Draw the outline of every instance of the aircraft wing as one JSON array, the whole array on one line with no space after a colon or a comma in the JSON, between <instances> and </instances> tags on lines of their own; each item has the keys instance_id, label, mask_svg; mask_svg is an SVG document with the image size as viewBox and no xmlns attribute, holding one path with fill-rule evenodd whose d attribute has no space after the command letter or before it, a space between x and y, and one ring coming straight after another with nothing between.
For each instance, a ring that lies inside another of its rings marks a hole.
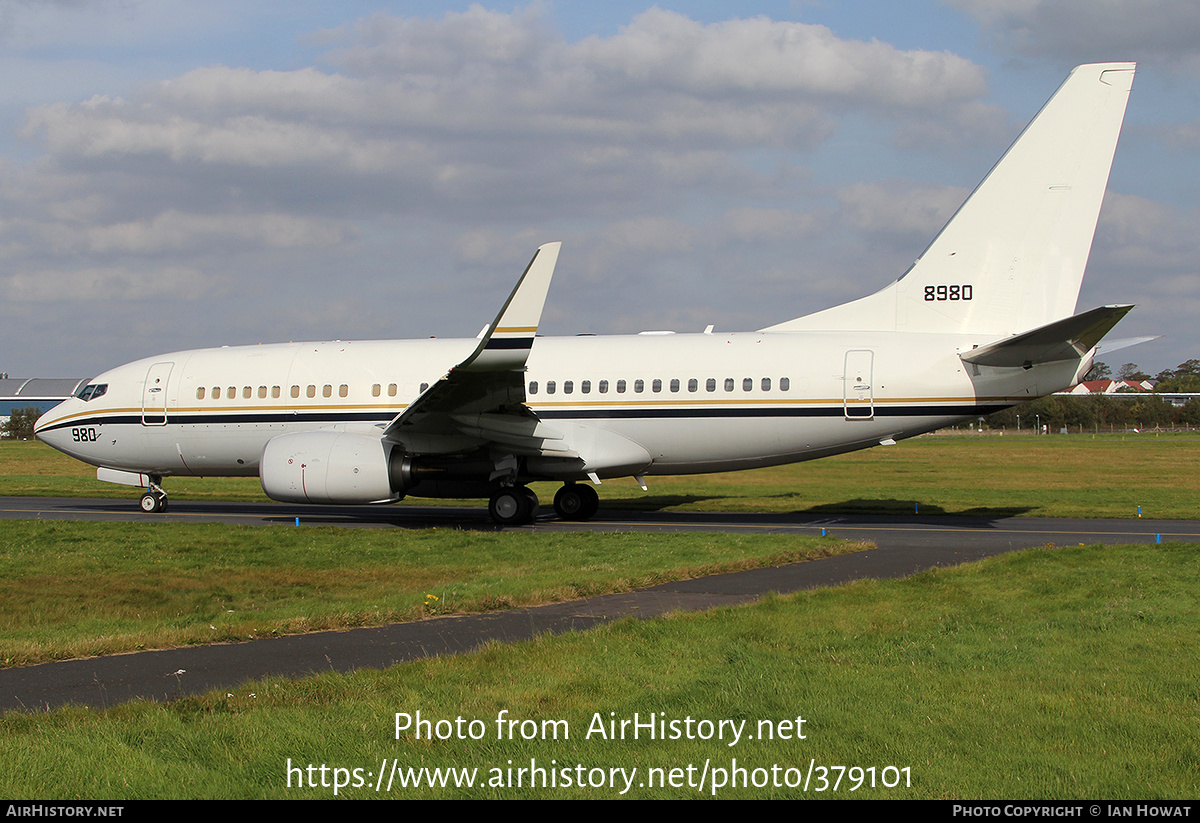
<instances>
[{"instance_id":1,"label":"aircraft wing","mask_svg":"<svg viewBox=\"0 0 1200 823\"><path fill-rule=\"evenodd\" d=\"M1132 309L1133 305L1113 305L1101 307L1036 328L971 350L960 355L963 361L979 365L999 367L1028 367L1036 364L1082 358Z\"/></svg>"},{"instance_id":2,"label":"aircraft wing","mask_svg":"<svg viewBox=\"0 0 1200 823\"><path fill-rule=\"evenodd\" d=\"M525 404L525 367L535 336L561 245L557 241L540 247L495 319L483 333L475 350L422 394L384 429L384 439L406 446L408 450L429 453L457 451L472 444L497 442L517 453L564 453L560 449L544 448L546 441L562 440L562 435L543 425Z\"/></svg>"}]
</instances>

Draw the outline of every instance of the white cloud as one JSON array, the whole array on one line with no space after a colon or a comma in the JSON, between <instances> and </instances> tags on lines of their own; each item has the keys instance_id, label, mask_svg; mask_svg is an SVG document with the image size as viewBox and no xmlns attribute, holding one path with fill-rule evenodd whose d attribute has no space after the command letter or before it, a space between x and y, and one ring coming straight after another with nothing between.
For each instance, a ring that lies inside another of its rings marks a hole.
<instances>
[{"instance_id":1,"label":"white cloud","mask_svg":"<svg viewBox=\"0 0 1200 823\"><path fill-rule=\"evenodd\" d=\"M994 0L942 0L947 4L968 13L977 19L998 49L1026 56L1061 59L1074 63L1132 60L1170 64L1189 72L1200 71L1200 5L1193 0L1022 0L998 3Z\"/></svg>"},{"instance_id":2,"label":"white cloud","mask_svg":"<svg viewBox=\"0 0 1200 823\"><path fill-rule=\"evenodd\" d=\"M843 214L855 227L870 234L890 236L905 236L930 240L948 221L970 192L967 188L948 186L931 187L904 181L886 181L888 182L858 183L839 189L836 194L843 207Z\"/></svg>"},{"instance_id":3,"label":"white cloud","mask_svg":"<svg viewBox=\"0 0 1200 823\"><path fill-rule=\"evenodd\" d=\"M352 233L349 228L328 221L303 218L284 214L218 215L196 215L170 210L151 219L87 228L84 233L87 250L99 253L155 254L165 251L190 251L211 246L236 243L273 248L298 248L335 245L347 239Z\"/></svg>"},{"instance_id":4,"label":"white cloud","mask_svg":"<svg viewBox=\"0 0 1200 823\"><path fill-rule=\"evenodd\" d=\"M148 271L136 271L119 267L90 268L75 270L40 270L0 277L0 287L8 300L14 302L68 302L101 303L109 301L138 301L166 297L176 300L195 300L211 296L224 290L227 283L223 278L211 276L189 267L167 266Z\"/></svg>"},{"instance_id":5,"label":"white cloud","mask_svg":"<svg viewBox=\"0 0 1200 823\"><path fill-rule=\"evenodd\" d=\"M824 27L756 18L703 25L674 12L648 10L614 36L568 43L531 11L507 15L474 7L439 21L376 17L340 32L340 37L358 41L328 57L348 74L326 73L310 67L291 71L259 71L222 67L197 69L126 100L99 96L81 104L56 103L30 111L25 134L42 137L52 154L90 158L159 155L178 163L190 160L255 167L327 164L350 173L374 174L426 168L433 174L464 168L483 144L516 153L533 141L573 141L566 149L631 142L678 148L709 146L813 145L831 132L829 108L859 107L927 113L971 103L986 90L981 68L948 52L904 51L882 43L841 40Z\"/></svg>"},{"instance_id":6,"label":"white cloud","mask_svg":"<svg viewBox=\"0 0 1200 823\"><path fill-rule=\"evenodd\" d=\"M812 214L795 212L790 210L753 207L742 207L729 211L725 216L726 231L735 238L748 242L767 240L790 239L806 236L813 231L817 221Z\"/></svg>"}]
</instances>

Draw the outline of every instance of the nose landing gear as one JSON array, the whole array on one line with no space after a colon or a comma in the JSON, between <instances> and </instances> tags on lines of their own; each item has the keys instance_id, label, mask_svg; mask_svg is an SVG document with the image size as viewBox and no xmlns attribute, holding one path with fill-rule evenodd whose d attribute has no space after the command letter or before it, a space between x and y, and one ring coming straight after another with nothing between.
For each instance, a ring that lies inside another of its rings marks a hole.
<instances>
[{"instance_id":1,"label":"nose landing gear","mask_svg":"<svg viewBox=\"0 0 1200 823\"><path fill-rule=\"evenodd\" d=\"M168 502L167 494L161 485L162 477L150 475L147 490L140 498L140 505L143 512L150 513L158 513L166 511Z\"/></svg>"}]
</instances>

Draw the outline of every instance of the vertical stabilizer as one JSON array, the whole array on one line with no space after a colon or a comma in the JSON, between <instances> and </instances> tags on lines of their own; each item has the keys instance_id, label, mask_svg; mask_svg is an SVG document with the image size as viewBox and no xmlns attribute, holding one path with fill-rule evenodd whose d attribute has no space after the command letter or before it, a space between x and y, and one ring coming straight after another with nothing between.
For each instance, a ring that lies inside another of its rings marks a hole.
<instances>
[{"instance_id":1,"label":"vertical stabilizer","mask_svg":"<svg viewBox=\"0 0 1200 823\"><path fill-rule=\"evenodd\" d=\"M868 330L1015 334L1067 317L1074 312L1135 70L1133 62L1078 66L901 279L868 297L771 327L767 331L820 330Z\"/></svg>"}]
</instances>

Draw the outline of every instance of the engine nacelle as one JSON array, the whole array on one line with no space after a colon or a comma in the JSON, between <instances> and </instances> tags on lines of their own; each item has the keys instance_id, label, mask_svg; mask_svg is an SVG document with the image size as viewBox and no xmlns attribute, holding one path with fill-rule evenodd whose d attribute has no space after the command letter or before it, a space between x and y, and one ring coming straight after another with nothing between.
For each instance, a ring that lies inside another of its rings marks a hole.
<instances>
[{"instance_id":1,"label":"engine nacelle","mask_svg":"<svg viewBox=\"0 0 1200 823\"><path fill-rule=\"evenodd\" d=\"M270 440L262 452L259 471L262 487L268 496L281 502L339 504L355 504L396 501L402 496L393 489L389 476L389 446L378 436L332 431L317 431L281 435Z\"/></svg>"}]
</instances>

